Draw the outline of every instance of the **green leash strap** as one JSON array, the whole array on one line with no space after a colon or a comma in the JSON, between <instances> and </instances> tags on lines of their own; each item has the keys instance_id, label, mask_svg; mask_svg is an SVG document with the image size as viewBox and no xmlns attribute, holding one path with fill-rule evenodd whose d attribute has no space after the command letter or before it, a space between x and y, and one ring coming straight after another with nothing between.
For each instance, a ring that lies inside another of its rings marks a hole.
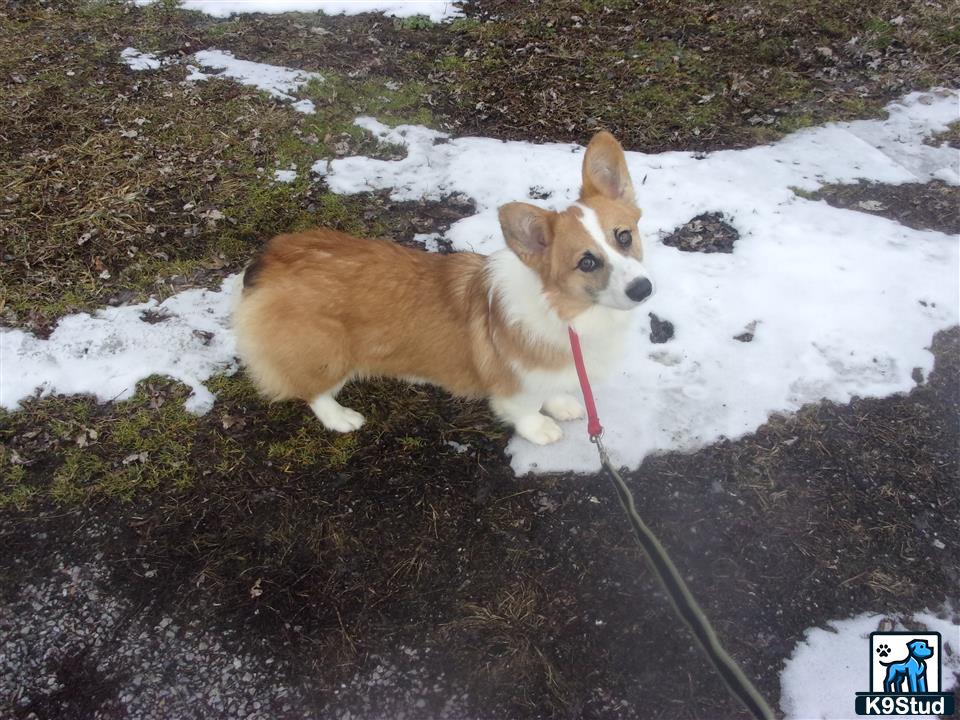
<instances>
[{"instance_id":1,"label":"green leash strap","mask_svg":"<svg viewBox=\"0 0 960 720\"><path fill-rule=\"evenodd\" d=\"M603 468L615 487L620 502L632 526L638 542L655 572L672 603L676 612L690 629L701 648L730 691L748 710L756 720L774 720L774 715L768 704L736 663L727 653L719 641L712 626L693 596L664 548L649 527L645 524L637 511L632 493L621 476L613 467L599 437L594 437Z\"/></svg>"}]
</instances>

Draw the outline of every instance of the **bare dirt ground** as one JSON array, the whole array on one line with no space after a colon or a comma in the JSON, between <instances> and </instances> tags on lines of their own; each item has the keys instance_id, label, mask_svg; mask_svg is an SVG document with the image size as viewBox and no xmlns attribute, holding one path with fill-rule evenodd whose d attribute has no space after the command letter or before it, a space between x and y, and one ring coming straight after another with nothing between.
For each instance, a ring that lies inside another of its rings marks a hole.
<instances>
[{"instance_id":1,"label":"bare dirt ground","mask_svg":"<svg viewBox=\"0 0 960 720\"><path fill-rule=\"evenodd\" d=\"M212 380L218 403L202 418L183 412L184 387L151 377L132 400L100 405L85 397L49 397L0 415L0 715L21 718L711 718L742 717L675 618L635 547L612 492L599 477L564 475L514 478L503 451L509 436L482 404L457 401L428 388L373 381L346 388L347 400L370 420L356 435L328 436L304 407L263 403L242 375ZM75 1L0 3L0 323L43 333L66 313L212 283L238 269L273 233L319 223L408 243L472 212L462 197L437 204L391 202L383 193L340 198L306 175L287 186L269 182L271 168L356 152L388 153L349 124L358 113L497 137L583 141L599 126L611 128L634 150L741 148L826 119L875 116L882 104L910 89L959 84L960 29L948 3L782 3L486 2L467 5L467 17L448 25L367 15L339 19L303 14L217 20L173 8ZM782 663L808 627L867 611L895 616L956 600L960 576L960 511L957 491L960 330L930 338L937 369L905 396L810 405L792 417L775 417L753 434L692 453L652 457L628 477L644 514L669 548L730 651L776 706ZM304 117L248 89L221 81L184 85L182 65L152 74L134 74L117 60L127 44L175 58L215 46L244 58L320 71L328 81L310 90L319 112ZM932 182L922 186L831 186L816 195L827 202L920 227L958 234L958 189ZM721 217L694 218L670 236L683 250L736 252L736 238ZM651 337L669 344L673 329L651 317Z\"/></svg>"}]
</instances>

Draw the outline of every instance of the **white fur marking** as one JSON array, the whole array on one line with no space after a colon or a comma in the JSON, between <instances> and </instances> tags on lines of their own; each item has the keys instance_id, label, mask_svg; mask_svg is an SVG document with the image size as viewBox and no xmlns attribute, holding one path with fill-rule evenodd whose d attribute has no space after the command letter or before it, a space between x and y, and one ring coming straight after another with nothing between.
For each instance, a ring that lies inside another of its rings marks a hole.
<instances>
[{"instance_id":1,"label":"white fur marking","mask_svg":"<svg viewBox=\"0 0 960 720\"><path fill-rule=\"evenodd\" d=\"M487 265L491 296L495 294L509 324L520 327L531 339L557 346L565 346L567 342L566 325L552 308L544 294L543 284L537 273L522 262L512 251L507 249L495 252L488 257Z\"/></svg>"},{"instance_id":2,"label":"white fur marking","mask_svg":"<svg viewBox=\"0 0 960 720\"><path fill-rule=\"evenodd\" d=\"M545 445L558 441L562 438L563 432L559 425L552 419L544 415L539 413L523 417L515 425L518 434L534 444Z\"/></svg>"},{"instance_id":3,"label":"white fur marking","mask_svg":"<svg viewBox=\"0 0 960 720\"><path fill-rule=\"evenodd\" d=\"M495 295L509 323L527 334L529 338L568 351L570 345L566 325L552 308L543 293L543 285L538 275L509 250L501 250L489 256L487 265L491 296ZM630 313L602 305L595 305L578 316L570 323L581 337L585 358L592 376L600 380L608 376L621 357L623 340L630 324ZM537 412L544 401L558 394L576 392L579 386L572 360L568 366L557 371L529 369L516 362L511 367L522 382L523 393L535 399L529 412ZM508 418L501 414L502 418L514 423L516 418Z\"/></svg>"},{"instance_id":4,"label":"white fur marking","mask_svg":"<svg viewBox=\"0 0 960 720\"><path fill-rule=\"evenodd\" d=\"M558 420L576 419L583 416L583 409L570 393L577 393L579 386L572 358L569 364L558 370L531 369L518 362L511 365L522 385L522 392L512 397L491 399L491 407L498 416L515 427L519 435L536 444L543 444L557 440L563 434L555 421L539 412L541 408ZM545 343L569 353L567 325L557 314L546 298L541 278L510 250L500 250L487 258L487 275L489 286L488 302L497 302L504 313L506 321L535 341ZM570 323L581 337L586 362L592 377L599 381L611 374L613 368L621 358L623 341L631 320L631 314L623 311L637 305L631 302L628 307L618 308L597 304L580 314Z\"/></svg>"},{"instance_id":5,"label":"white fur marking","mask_svg":"<svg viewBox=\"0 0 960 720\"><path fill-rule=\"evenodd\" d=\"M591 208L580 203L575 204L581 211L580 222L591 237L598 245L604 256L605 261L609 263L612 271L606 288L596 297L599 303L606 306L626 310L636 307L637 303L626 296L626 289L633 281L642 278L652 279L643 263L630 256L626 256L610 247L596 212Z\"/></svg>"},{"instance_id":6,"label":"white fur marking","mask_svg":"<svg viewBox=\"0 0 960 720\"><path fill-rule=\"evenodd\" d=\"M558 441L564 433L555 421L539 412L542 400L537 396L526 393L523 393L509 397L491 398L491 408L502 419L512 424L520 436L535 444L543 445Z\"/></svg>"},{"instance_id":7,"label":"white fur marking","mask_svg":"<svg viewBox=\"0 0 960 720\"><path fill-rule=\"evenodd\" d=\"M333 396L332 391L318 395L310 404L311 409L326 428L338 432L345 433L359 429L364 424L364 416L353 410L340 405Z\"/></svg>"},{"instance_id":8,"label":"white fur marking","mask_svg":"<svg viewBox=\"0 0 960 720\"><path fill-rule=\"evenodd\" d=\"M592 238L601 248L606 255L606 242L605 235L597 214L593 209L579 202L574 204L582 211L579 220L581 224Z\"/></svg>"},{"instance_id":9,"label":"white fur marking","mask_svg":"<svg viewBox=\"0 0 960 720\"><path fill-rule=\"evenodd\" d=\"M547 400L543 406L543 412L559 421L569 421L579 419L585 417L586 413L585 409L577 399L570 395L563 394L555 396Z\"/></svg>"}]
</instances>

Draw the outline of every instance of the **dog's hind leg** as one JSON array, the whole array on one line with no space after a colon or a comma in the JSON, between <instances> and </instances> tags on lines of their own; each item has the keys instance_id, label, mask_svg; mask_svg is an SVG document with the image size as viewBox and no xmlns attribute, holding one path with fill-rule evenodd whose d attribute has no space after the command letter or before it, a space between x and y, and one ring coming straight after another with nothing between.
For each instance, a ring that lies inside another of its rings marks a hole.
<instances>
[{"instance_id":1,"label":"dog's hind leg","mask_svg":"<svg viewBox=\"0 0 960 720\"><path fill-rule=\"evenodd\" d=\"M899 684L900 678L895 668L888 666L886 675L883 686L885 693L892 693L899 692Z\"/></svg>"},{"instance_id":2,"label":"dog's hind leg","mask_svg":"<svg viewBox=\"0 0 960 720\"><path fill-rule=\"evenodd\" d=\"M341 404L334 398L346 382L341 382L331 389L317 395L310 403L310 408L325 427L330 430L343 433L349 432L359 429L363 424L365 420L363 415Z\"/></svg>"}]
</instances>

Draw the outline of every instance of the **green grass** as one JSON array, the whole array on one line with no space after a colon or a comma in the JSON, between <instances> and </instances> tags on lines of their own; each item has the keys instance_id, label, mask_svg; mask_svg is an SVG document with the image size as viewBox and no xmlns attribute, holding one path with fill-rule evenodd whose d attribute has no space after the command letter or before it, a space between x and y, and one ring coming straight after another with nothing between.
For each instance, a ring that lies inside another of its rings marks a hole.
<instances>
[{"instance_id":1,"label":"green grass","mask_svg":"<svg viewBox=\"0 0 960 720\"><path fill-rule=\"evenodd\" d=\"M303 466L317 466L321 468L337 469L346 466L357 449L357 438L355 434L332 435L323 431L314 418L308 417L307 422L298 429L296 433L284 439L270 443L267 448L267 457L284 472L288 473Z\"/></svg>"},{"instance_id":2,"label":"green grass","mask_svg":"<svg viewBox=\"0 0 960 720\"><path fill-rule=\"evenodd\" d=\"M889 22L878 18L871 18L866 21L864 28L867 34L867 41L870 46L881 50L885 49L891 45L896 36L895 26Z\"/></svg>"},{"instance_id":3,"label":"green grass","mask_svg":"<svg viewBox=\"0 0 960 720\"><path fill-rule=\"evenodd\" d=\"M284 478L321 480L351 467L414 461L447 435L466 442L501 441L503 431L492 424L483 404L452 400L440 392L418 388L401 389L400 382L372 381L347 385L341 400L367 415L366 430L342 435L325 431L307 407L301 402L266 403L243 375L213 377L207 384L218 399L211 413L198 417L183 409L190 389L162 377L151 377L141 382L129 400L100 404L88 397L54 397L29 401L16 412L0 411L0 509L25 510L50 503L60 506L106 502L130 504L152 496L176 503L176 498L201 493L214 484L222 493L238 473L267 474L281 484ZM412 418L419 424L417 434L409 433Z\"/></svg>"},{"instance_id":4,"label":"green grass","mask_svg":"<svg viewBox=\"0 0 960 720\"><path fill-rule=\"evenodd\" d=\"M176 65L134 74L119 62L119 52L132 41L141 49L169 53L183 48L183 37L211 32L210 41L249 29L238 21L217 22L166 3L139 10L118 2L79 2L48 9L24 10L0 25L0 71L24 80L9 83L9 103L0 104L0 125L17 129L0 152L0 185L12 206L0 234L11 260L0 265L0 309L14 322L48 325L61 315L98 306L121 292L127 301L172 292L163 281L177 275L194 284L216 284L226 272L238 269L271 234L326 224L352 232L385 233L383 224L359 221L364 199L340 198L324 191L308 171L315 161L332 157L346 138L352 152L398 154L398 148L384 147L352 123L357 114L371 114L387 122L430 124L433 119L423 99L430 89L417 81L401 83L370 75L359 82L336 70L323 70L324 81L312 82L301 94L316 101L317 114L305 115L253 89L215 78L186 88L180 84L186 68ZM296 167L299 179L289 185L273 181L274 169ZM61 61L64 43L71 47L68 76ZM82 27L83 43L71 42Z\"/></svg>"},{"instance_id":5,"label":"green grass","mask_svg":"<svg viewBox=\"0 0 960 720\"><path fill-rule=\"evenodd\" d=\"M209 492L230 493L235 476L269 477L279 488L286 480L322 483L339 473L360 467L379 468L395 463L415 463L439 440L448 436L464 442L502 442L503 430L492 423L483 404L456 401L438 392L414 388L403 390L393 381L373 381L347 386L342 401L366 414L367 424L362 432L343 434L326 432L302 402L265 403L243 375L214 377L207 383L218 399L213 411L201 417L185 411L183 403L190 390L159 376L142 381L131 399L102 405L87 397L55 397L30 401L18 412L0 412L0 509L28 511L35 507L139 503L152 498L176 505L180 498ZM422 430L410 435L412 418Z\"/></svg>"},{"instance_id":6,"label":"green grass","mask_svg":"<svg viewBox=\"0 0 960 720\"><path fill-rule=\"evenodd\" d=\"M23 466L10 464L10 459L6 457L0 447L0 465L4 471L4 477L0 487L0 510L10 508L22 511L29 505L37 490L26 483L26 471Z\"/></svg>"},{"instance_id":7,"label":"green grass","mask_svg":"<svg viewBox=\"0 0 960 720\"><path fill-rule=\"evenodd\" d=\"M31 502L47 499L59 504L68 504L105 497L128 501L139 493L156 489L181 490L190 487L198 473L190 461L193 454L192 438L198 427L199 419L183 410L187 390L158 377L142 382L133 398L104 407L87 398L52 398L30 402L16 413L0 413L0 463L5 479L0 494L0 506L12 506L22 509ZM23 432L29 437L22 451L32 462L22 465L12 464L13 451L1 449L17 439L23 442ZM163 401L159 401L158 386L163 388Z\"/></svg>"},{"instance_id":8,"label":"green grass","mask_svg":"<svg viewBox=\"0 0 960 720\"><path fill-rule=\"evenodd\" d=\"M857 6L838 0L793 3L777 0L752 7L748 18L726 5L658 1L646 4L640 12L636 2L545 0L534 5L501 5L495 18L462 23L449 46L434 57L434 70L459 113L457 128L472 133L540 140L585 142L597 127L609 129L629 148L649 151L707 149L769 142L810 124L878 115L884 104L906 91L951 83L960 47L958 24L944 4L913 5L892 1Z\"/></svg>"}]
</instances>

